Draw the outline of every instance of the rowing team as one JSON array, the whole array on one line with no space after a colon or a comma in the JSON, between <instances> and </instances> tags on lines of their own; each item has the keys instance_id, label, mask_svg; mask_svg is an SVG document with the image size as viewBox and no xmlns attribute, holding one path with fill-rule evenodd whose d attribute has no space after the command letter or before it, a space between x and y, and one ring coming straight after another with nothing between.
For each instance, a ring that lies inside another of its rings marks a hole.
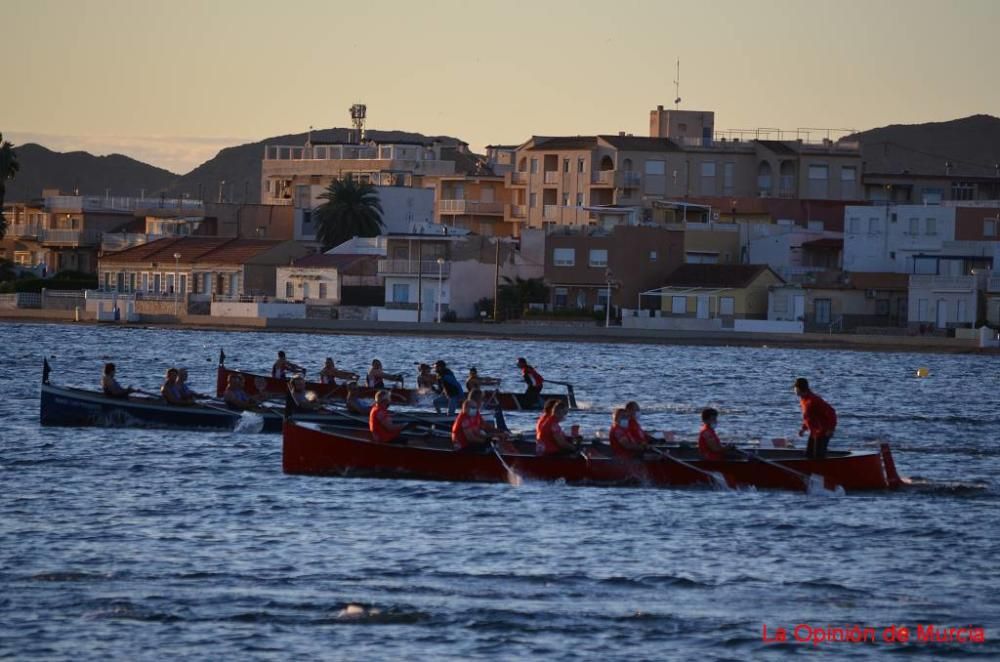
<instances>
[{"instance_id":1,"label":"rowing team","mask_svg":"<svg viewBox=\"0 0 1000 662\"><path fill-rule=\"evenodd\" d=\"M188 373L185 368L172 367L167 370L164 381L160 389L160 395L168 403L174 405L194 405L198 399L205 399L211 397L193 391L187 384ZM116 367L114 363L105 363L101 383L102 392L108 397L119 399L127 399L131 393L144 393L130 386L124 388L116 379Z\"/></svg>"},{"instance_id":2,"label":"rowing team","mask_svg":"<svg viewBox=\"0 0 1000 662\"><path fill-rule=\"evenodd\" d=\"M807 379L800 378L795 381L794 390L800 401L803 419L799 434L810 433L805 457L818 459L826 455L827 446L837 424L836 412L827 402L811 391ZM578 425L573 427L567 436L560 425L568 413L568 405L562 400L552 399L547 401L535 427L536 455L542 456L579 454L581 438L578 434ZM477 388L462 405L461 412L455 420L451 432L452 443L457 450L480 448L504 437L496 427L485 422L481 414L483 395ZM633 401L614 411L608 437L612 450L617 457L630 458L642 456L656 439L644 431L639 422L639 404ZM390 443L399 438L404 426L394 425L389 408L389 393L379 390L369 415L369 429L375 442ZM703 459L713 461L724 461L726 448L721 442L716 432L719 414L715 408L706 408L701 413L702 426L698 438L698 450Z\"/></svg>"}]
</instances>

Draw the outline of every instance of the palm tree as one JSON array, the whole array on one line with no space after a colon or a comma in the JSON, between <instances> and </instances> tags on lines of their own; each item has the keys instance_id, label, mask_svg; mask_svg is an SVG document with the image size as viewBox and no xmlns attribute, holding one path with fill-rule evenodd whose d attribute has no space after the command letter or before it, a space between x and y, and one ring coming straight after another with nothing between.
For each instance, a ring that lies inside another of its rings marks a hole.
<instances>
[{"instance_id":1,"label":"palm tree","mask_svg":"<svg viewBox=\"0 0 1000 662\"><path fill-rule=\"evenodd\" d=\"M314 213L318 224L317 237L325 251L355 237L373 237L379 235L384 227L382 218L383 212L377 189L369 183L358 183L351 179L335 179L319 197L327 201L315 209Z\"/></svg>"},{"instance_id":2,"label":"palm tree","mask_svg":"<svg viewBox=\"0 0 1000 662\"><path fill-rule=\"evenodd\" d=\"M5 184L8 179L12 180L15 176L19 169L16 152L15 152L11 143L3 140L3 136L0 132L0 212L2 211L5 196L6 186ZM7 224L5 218L0 214L0 240L5 236Z\"/></svg>"},{"instance_id":3,"label":"palm tree","mask_svg":"<svg viewBox=\"0 0 1000 662\"><path fill-rule=\"evenodd\" d=\"M519 317L529 303L547 303L549 294L549 289L542 278L534 278L524 279L518 276L513 279L503 276L504 283L499 287L500 308L509 316Z\"/></svg>"}]
</instances>

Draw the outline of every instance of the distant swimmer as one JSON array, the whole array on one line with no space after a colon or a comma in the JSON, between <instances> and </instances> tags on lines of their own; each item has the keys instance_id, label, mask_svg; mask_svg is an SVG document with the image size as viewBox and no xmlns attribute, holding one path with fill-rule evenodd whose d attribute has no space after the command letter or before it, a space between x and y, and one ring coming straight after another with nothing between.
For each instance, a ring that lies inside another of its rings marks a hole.
<instances>
[{"instance_id":1,"label":"distant swimmer","mask_svg":"<svg viewBox=\"0 0 1000 662\"><path fill-rule=\"evenodd\" d=\"M701 414L702 425L698 439L698 449L701 456L704 460L719 461L725 460L725 450L719 439L715 430L718 420L718 411L713 408L705 408Z\"/></svg>"},{"instance_id":2,"label":"distant swimmer","mask_svg":"<svg viewBox=\"0 0 1000 662\"><path fill-rule=\"evenodd\" d=\"M794 390L800 401L803 422L798 434L802 436L805 431L809 432L806 454L807 458L819 459L826 456L828 444L836 428L837 420L835 409L826 402L819 396L811 391L808 381L804 378L797 378L794 383Z\"/></svg>"},{"instance_id":3,"label":"distant swimmer","mask_svg":"<svg viewBox=\"0 0 1000 662\"><path fill-rule=\"evenodd\" d=\"M277 355L277 359L273 365L272 370L272 377L283 380L287 379L289 373L304 373L305 369L288 360L284 351L279 351Z\"/></svg>"}]
</instances>

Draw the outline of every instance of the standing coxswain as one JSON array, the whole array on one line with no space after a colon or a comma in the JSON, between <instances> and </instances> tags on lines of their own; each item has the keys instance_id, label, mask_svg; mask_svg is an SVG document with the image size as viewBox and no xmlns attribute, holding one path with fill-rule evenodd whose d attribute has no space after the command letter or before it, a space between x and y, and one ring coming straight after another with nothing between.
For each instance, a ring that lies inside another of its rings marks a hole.
<instances>
[{"instance_id":1,"label":"standing coxswain","mask_svg":"<svg viewBox=\"0 0 1000 662\"><path fill-rule=\"evenodd\" d=\"M819 459L826 457L827 447L837 425L836 410L819 396L811 391L808 381L804 378L797 378L794 383L794 391L799 398L802 414L802 425L799 431L799 437L808 430L809 434L805 457Z\"/></svg>"}]
</instances>

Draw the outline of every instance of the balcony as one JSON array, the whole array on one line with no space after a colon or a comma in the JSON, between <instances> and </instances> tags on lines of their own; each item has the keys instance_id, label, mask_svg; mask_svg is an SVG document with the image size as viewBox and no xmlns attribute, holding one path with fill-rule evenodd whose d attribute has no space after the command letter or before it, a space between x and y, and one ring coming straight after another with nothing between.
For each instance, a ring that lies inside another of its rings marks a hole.
<instances>
[{"instance_id":1,"label":"balcony","mask_svg":"<svg viewBox=\"0 0 1000 662\"><path fill-rule=\"evenodd\" d=\"M559 171L545 171L543 174L544 178L543 180L545 184L559 184Z\"/></svg>"},{"instance_id":2,"label":"balcony","mask_svg":"<svg viewBox=\"0 0 1000 662\"><path fill-rule=\"evenodd\" d=\"M510 185L526 185L528 180L528 172L511 172L509 174L510 182L509 180Z\"/></svg>"},{"instance_id":3,"label":"balcony","mask_svg":"<svg viewBox=\"0 0 1000 662\"><path fill-rule=\"evenodd\" d=\"M988 279L986 288L988 292L993 293L1000 293L1000 274L992 274Z\"/></svg>"},{"instance_id":4,"label":"balcony","mask_svg":"<svg viewBox=\"0 0 1000 662\"><path fill-rule=\"evenodd\" d=\"M154 241L164 237L165 235L148 234L140 233L105 233L101 238L101 252L115 252Z\"/></svg>"},{"instance_id":5,"label":"balcony","mask_svg":"<svg viewBox=\"0 0 1000 662\"><path fill-rule=\"evenodd\" d=\"M36 239L40 237L43 229L40 225L34 224L10 224L7 229L7 236L16 239Z\"/></svg>"},{"instance_id":6,"label":"balcony","mask_svg":"<svg viewBox=\"0 0 1000 662\"><path fill-rule=\"evenodd\" d=\"M909 287L911 291L917 289L929 290L934 293L966 293L976 291L978 277L974 275L951 276L931 275L910 275L909 280Z\"/></svg>"},{"instance_id":7,"label":"balcony","mask_svg":"<svg viewBox=\"0 0 1000 662\"><path fill-rule=\"evenodd\" d=\"M40 242L46 245L75 247L80 246L93 246L99 244L101 240L101 232L96 230L43 229L41 233Z\"/></svg>"},{"instance_id":8,"label":"balcony","mask_svg":"<svg viewBox=\"0 0 1000 662\"><path fill-rule=\"evenodd\" d=\"M638 188L641 182L641 176L639 172L633 171L617 171L617 185L620 187L625 189Z\"/></svg>"},{"instance_id":9,"label":"balcony","mask_svg":"<svg viewBox=\"0 0 1000 662\"><path fill-rule=\"evenodd\" d=\"M559 220L559 215L560 207L557 205L544 205L543 212L543 217L547 220Z\"/></svg>"},{"instance_id":10,"label":"balcony","mask_svg":"<svg viewBox=\"0 0 1000 662\"><path fill-rule=\"evenodd\" d=\"M498 215L503 214L504 208L504 203L454 199L444 199L439 201L439 209L441 213L458 214L485 214Z\"/></svg>"},{"instance_id":11,"label":"balcony","mask_svg":"<svg viewBox=\"0 0 1000 662\"><path fill-rule=\"evenodd\" d=\"M510 208L511 212L510 214L512 218L521 219L527 219L527 205L511 205Z\"/></svg>"},{"instance_id":12,"label":"balcony","mask_svg":"<svg viewBox=\"0 0 1000 662\"><path fill-rule=\"evenodd\" d=\"M403 259L379 259L378 264L378 276L415 276L419 275L430 276L437 276L439 272L439 263L435 260L424 260L420 261ZM450 274L450 261L445 261L440 267L442 276L447 278Z\"/></svg>"},{"instance_id":13,"label":"balcony","mask_svg":"<svg viewBox=\"0 0 1000 662\"><path fill-rule=\"evenodd\" d=\"M614 176L616 171L612 170L593 171L591 181L592 185L613 187L615 177Z\"/></svg>"}]
</instances>

